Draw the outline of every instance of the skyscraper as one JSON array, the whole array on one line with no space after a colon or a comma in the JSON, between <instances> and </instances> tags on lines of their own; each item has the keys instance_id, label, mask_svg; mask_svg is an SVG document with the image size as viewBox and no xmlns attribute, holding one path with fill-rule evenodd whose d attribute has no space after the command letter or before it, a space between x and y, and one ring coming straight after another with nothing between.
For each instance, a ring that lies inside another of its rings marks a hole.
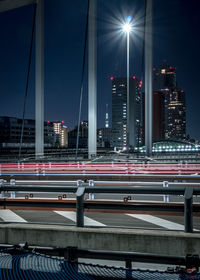
<instances>
[{"instance_id":1,"label":"skyscraper","mask_svg":"<svg viewBox=\"0 0 200 280\"><path fill-rule=\"evenodd\" d=\"M166 93L166 98L167 115L166 113L167 118L165 124L165 139L178 139L182 140L186 138L186 115L185 98L185 94L183 90L176 88Z\"/></svg>"},{"instance_id":2,"label":"skyscraper","mask_svg":"<svg viewBox=\"0 0 200 280\"><path fill-rule=\"evenodd\" d=\"M167 89L172 89L176 88L177 84L176 77L176 67L169 66L165 63L163 63L163 65L159 68L153 68L153 87L154 91L166 90Z\"/></svg>"},{"instance_id":3,"label":"skyscraper","mask_svg":"<svg viewBox=\"0 0 200 280\"><path fill-rule=\"evenodd\" d=\"M155 116L155 119L159 119L161 117L163 123L158 127L163 131L158 131L159 128L154 128L154 133L157 129L157 135L156 140L161 140L165 139L174 140L182 140L186 138L186 113L185 98L185 94L183 90L177 87L176 72L176 67L168 66L165 62L161 67L157 69L153 68L153 82L154 96L156 92L160 92L159 96L160 101L154 105L154 114L157 110L158 113L162 112L161 116ZM157 137L162 137L161 139L157 139ZM157 108L158 105L161 108ZM154 122L154 126L156 125Z\"/></svg>"},{"instance_id":4,"label":"skyscraper","mask_svg":"<svg viewBox=\"0 0 200 280\"><path fill-rule=\"evenodd\" d=\"M132 78L130 78L129 101L129 116L127 114L127 78L117 78L111 77L112 85L112 146L121 149L125 149L129 148L128 145L133 147L138 145L138 143L140 136L140 128L141 116L140 118L141 110L141 90L142 82L137 80L135 76ZM129 145L128 143L127 120L128 116L129 118Z\"/></svg>"}]
</instances>

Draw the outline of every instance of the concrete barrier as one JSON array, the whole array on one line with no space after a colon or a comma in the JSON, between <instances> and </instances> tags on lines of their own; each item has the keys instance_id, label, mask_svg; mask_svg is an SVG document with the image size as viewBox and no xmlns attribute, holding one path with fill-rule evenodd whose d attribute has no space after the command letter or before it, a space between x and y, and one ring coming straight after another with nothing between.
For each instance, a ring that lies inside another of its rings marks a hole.
<instances>
[{"instance_id":1,"label":"concrete barrier","mask_svg":"<svg viewBox=\"0 0 200 280\"><path fill-rule=\"evenodd\" d=\"M200 233L186 233L178 231L170 231L131 229L105 228L80 228L56 225L20 224L12 223L10 224L4 224L0 225L0 244L18 244L28 242L28 244L34 246L59 247L76 246L81 249L119 251L149 253L184 256L187 254L199 254L200 250Z\"/></svg>"}]
</instances>

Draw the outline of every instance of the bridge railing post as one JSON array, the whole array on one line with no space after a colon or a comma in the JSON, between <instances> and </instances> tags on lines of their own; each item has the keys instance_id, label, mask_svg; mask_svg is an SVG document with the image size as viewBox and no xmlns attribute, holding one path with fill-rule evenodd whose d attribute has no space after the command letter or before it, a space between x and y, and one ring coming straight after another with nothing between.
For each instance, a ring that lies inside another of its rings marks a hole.
<instances>
[{"instance_id":1,"label":"bridge railing post","mask_svg":"<svg viewBox=\"0 0 200 280\"><path fill-rule=\"evenodd\" d=\"M95 196L94 197L94 193L89 193L89 198L90 200L94 200ZM89 180L89 187L94 187L94 181L93 180Z\"/></svg>"},{"instance_id":2,"label":"bridge railing post","mask_svg":"<svg viewBox=\"0 0 200 280\"><path fill-rule=\"evenodd\" d=\"M76 226L79 227L84 227L84 199L85 187L83 187L83 182L82 180L78 180L77 183L78 188L76 194Z\"/></svg>"},{"instance_id":3,"label":"bridge railing post","mask_svg":"<svg viewBox=\"0 0 200 280\"><path fill-rule=\"evenodd\" d=\"M15 179L11 179L10 181L10 185L15 186L16 184ZM11 191L11 198L15 198L16 196L16 195L15 191Z\"/></svg>"},{"instance_id":4,"label":"bridge railing post","mask_svg":"<svg viewBox=\"0 0 200 280\"><path fill-rule=\"evenodd\" d=\"M169 195L167 194L168 195L164 195L163 198L165 203L168 203L169 201ZM163 186L164 188L169 187L168 181L163 181Z\"/></svg>"},{"instance_id":5,"label":"bridge railing post","mask_svg":"<svg viewBox=\"0 0 200 280\"><path fill-rule=\"evenodd\" d=\"M131 259L126 259L125 262L125 266L127 270L126 271L126 279L132 279L132 263Z\"/></svg>"},{"instance_id":6,"label":"bridge railing post","mask_svg":"<svg viewBox=\"0 0 200 280\"><path fill-rule=\"evenodd\" d=\"M4 185L6 182L4 179L0 179L0 187ZM4 191L0 191L0 198L4 198L5 196L5 192Z\"/></svg>"},{"instance_id":7,"label":"bridge railing post","mask_svg":"<svg viewBox=\"0 0 200 280\"><path fill-rule=\"evenodd\" d=\"M193 188L189 187L186 187L184 195L185 200L184 205L184 216L185 232L192 233L193 231Z\"/></svg>"}]
</instances>

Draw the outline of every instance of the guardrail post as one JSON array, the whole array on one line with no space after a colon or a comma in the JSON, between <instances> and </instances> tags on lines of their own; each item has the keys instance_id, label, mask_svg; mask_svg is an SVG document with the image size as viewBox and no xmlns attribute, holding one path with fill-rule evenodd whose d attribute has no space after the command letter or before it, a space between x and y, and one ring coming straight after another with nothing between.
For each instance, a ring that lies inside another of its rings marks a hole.
<instances>
[{"instance_id":1,"label":"guardrail post","mask_svg":"<svg viewBox=\"0 0 200 280\"><path fill-rule=\"evenodd\" d=\"M132 279L132 274L131 276L132 272L131 274L132 266L132 261L130 259L126 259L128 260L125 260L125 266L127 270L126 271L126 279Z\"/></svg>"},{"instance_id":2,"label":"guardrail post","mask_svg":"<svg viewBox=\"0 0 200 280\"><path fill-rule=\"evenodd\" d=\"M85 187L83 187L83 182L82 180L78 180L77 183L78 188L76 194L76 226L79 227L84 227L84 199Z\"/></svg>"},{"instance_id":3,"label":"guardrail post","mask_svg":"<svg viewBox=\"0 0 200 280\"><path fill-rule=\"evenodd\" d=\"M10 185L15 186L16 184L15 179L11 179L10 181ZM15 191L11 191L11 198L15 198L16 196L16 195Z\"/></svg>"},{"instance_id":4,"label":"guardrail post","mask_svg":"<svg viewBox=\"0 0 200 280\"><path fill-rule=\"evenodd\" d=\"M5 192L4 191L0 191L0 198L4 198L5 196ZM0 179L0 187L3 186L4 182L5 183L7 182L3 179Z\"/></svg>"},{"instance_id":5,"label":"guardrail post","mask_svg":"<svg viewBox=\"0 0 200 280\"><path fill-rule=\"evenodd\" d=\"M94 200L95 196L94 198L94 193L89 193L89 198L90 200ZM89 180L89 187L94 187L94 181L93 180Z\"/></svg>"},{"instance_id":6,"label":"guardrail post","mask_svg":"<svg viewBox=\"0 0 200 280\"><path fill-rule=\"evenodd\" d=\"M184 207L184 216L185 228L185 232L193 232L193 188L189 187L186 187L184 195L185 200Z\"/></svg>"},{"instance_id":7,"label":"guardrail post","mask_svg":"<svg viewBox=\"0 0 200 280\"><path fill-rule=\"evenodd\" d=\"M164 195L163 198L164 198L164 202L167 203L169 202L169 195ZM163 181L163 187L165 188L169 186L168 181Z\"/></svg>"}]
</instances>

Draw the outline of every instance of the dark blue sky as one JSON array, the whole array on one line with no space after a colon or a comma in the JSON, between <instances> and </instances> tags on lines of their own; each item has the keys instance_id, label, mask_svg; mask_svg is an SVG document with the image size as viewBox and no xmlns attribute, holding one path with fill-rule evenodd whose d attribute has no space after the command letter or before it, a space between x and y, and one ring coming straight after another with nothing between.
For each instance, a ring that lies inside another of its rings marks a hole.
<instances>
[{"instance_id":1,"label":"dark blue sky","mask_svg":"<svg viewBox=\"0 0 200 280\"><path fill-rule=\"evenodd\" d=\"M45 120L63 120L71 129L77 123L80 91L81 72L84 40L84 33L86 18L87 0L56 0L45 0ZM187 116L187 132L192 137L200 140L200 131L199 127L200 117L199 105L200 101L199 82L200 52L200 30L199 17L200 11L199 0L154 0L154 66L158 67L165 58L169 65L176 66L178 86L185 90L186 94ZM126 38L119 31L119 23L128 15L132 15L137 32L132 34L130 45L130 69L131 75L136 75L140 80L142 76L142 48L144 0L98 0L98 127L104 126L105 104L109 104L111 111L111 87L110 76L126 76ZM1 116L12 116L21 117L24 97L33 12L33 5L0 14L0 28L0 80ZM26 118L34 118L34 54L33 59L26 111ZM82 120L87 118L87 75L85 75L85 82Z\"/></svg>"}]
</instances>

